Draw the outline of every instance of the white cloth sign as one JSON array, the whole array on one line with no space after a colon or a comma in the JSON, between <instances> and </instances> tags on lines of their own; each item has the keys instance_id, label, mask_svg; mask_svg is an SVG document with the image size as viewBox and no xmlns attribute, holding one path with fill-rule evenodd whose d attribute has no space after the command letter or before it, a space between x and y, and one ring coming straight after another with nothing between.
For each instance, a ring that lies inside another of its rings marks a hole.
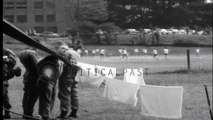
<instances>
[{"instance_id":1,"label":"white cloth sign","mask_svg":"<svg viewBox=\"0 0 213 120\"><path fill-rule=\"evenodd\" d=\"M140 87L141 105L141 114L149 116L152 116L162 118L181 118L182 116L181 109L182 109L183 91L183 87L181 86L161 86L145 85L141 85Z\"/></svg>"},{"instance_id":2,"label":"white cloth sign","mask_svg":"<svg viewBox=\"0 0 213 120\"><path fill-rule=\"evenodd\" d=\"M90 84L96 87L100 87L100 86L103 82L105 78L105 77L97 73L95 69L96 68L95 65L86 64L86 63L79 62L76 64L82 68L82 70L78 71L78 72L75 78L77 80L75 81L85 82Z\"/></svg>"},{"instance_id":3,"label":"white cloth sign","mask_svg":"<svg viewBox=\"0 0 213 120\"><path fill-rule=\"evenodd\" d=\"M116 68L110 67L98 66L97 64L96 69L97 67L97 72L103 76L107 77L112 78L116 77Z\"/></svg>"},{"instance_id":4,"label":"white cloth sign","mask_svg":"<svg viewBox=\"0 0 213 120\"><path fill-rule=\"evenodd\" d=\"M143 78L143 69L141 68L139 69L124 69L124 81L127 82L137 84L141 85L139 84L145 85L145 82Z\"/></svg>"},{"instance_id":5,"label":"white cloth sign","mask_svg":"<svg viewBox=\"0 0 213 120\"><path fill-rule=\"evenodd\" d=\"M124 103L129 104L133 106L136 106L137 102L137 93L138 89L137 87L138 85L130 83L125 82L121 80L106 78L106 83L103 96L108 99L114 101L118 101Z\"/></svg>"}]
</instances>

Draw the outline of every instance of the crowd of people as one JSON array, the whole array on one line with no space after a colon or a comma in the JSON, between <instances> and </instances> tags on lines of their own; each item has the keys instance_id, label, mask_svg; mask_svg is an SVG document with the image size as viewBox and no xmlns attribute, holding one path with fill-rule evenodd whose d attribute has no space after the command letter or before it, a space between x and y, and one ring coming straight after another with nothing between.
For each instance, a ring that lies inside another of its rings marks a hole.
<instances>
[{"instance_id":1,"label":"crowd of people","mask_svg":"<svg viewBox=\"0 0 213 120\"><path fill-rule=\"evenodd\" d=\"M22 101L23 115L21 116L25 119L37 119L33 115L34 110L34 106L37 101L39 102L38 107L38 112L40 116L41 116L43 120L51 120L51 112L53 108L56 95L57 84L58 82L58 88L59 90L58 97L60 101L60 108L61 114L56 118L78 118L77 113L79 105L78 97L77 92L77 84L78 82L74 79L79 69L81 68L76 65L81 55L76 51L75 52L75 47L70 48L66 43L57 46L58 53L65 59L69 62L69 64L63 63L60 59L53 55L49 55L40 60L40 58L36 50L36 49L27 48L22 51L16 56L13 51L7 48L3 48L3 57L4 61L3 66L4 64L3 73L3 82L4 80L3 89L4 87L3 96L4 118L7 119L11 119L10 110L12 106L9 101L8 90L8 80L12 79L14 76L19 77L21 76L21 68L15 68L18 58L25 68L26 71L23 75L23 79L24 87L23 89L24 93Z\"/></svg>"},{"instance_id":2,"label":"crowd of people","mask_svg":"<svg viewBox=\"0 0 213 120\"><path fill-rule=\"evenodd\" d=\"M127 48L119 49L118 48L118 52L122 58L122 60L128 60L129 56L131 55L134 56L139 56L137 57L142 56L147 57L148 55L148 54L153 56L154 59L159 60L159 58L157 57L159 54L159 50L155 49L152 49L154 50L147 52L149 51L145 48L144 48L140 50L140 49L136 47L133 51L134 52L130 54L130 51L132 51L132 50L127 50ZM101 61L106 59L106 56L110 56L109 57L113 55L114 54L118 54L116 53L115 52L114 50L112 54L112 51L107 50L103 48L100 49L95 49L90 51L86 49L84 50L84 54L81 55L85 56L89 56L87 55L96 56L100 56ZM168 56L170 52L170 50L166 47L164 47L162 51L160 51L164 57L163 59L165 60L169 60ZM195 51L196 56L200 57L200 48L196 48Z\"/></svg>"}]
</instances>

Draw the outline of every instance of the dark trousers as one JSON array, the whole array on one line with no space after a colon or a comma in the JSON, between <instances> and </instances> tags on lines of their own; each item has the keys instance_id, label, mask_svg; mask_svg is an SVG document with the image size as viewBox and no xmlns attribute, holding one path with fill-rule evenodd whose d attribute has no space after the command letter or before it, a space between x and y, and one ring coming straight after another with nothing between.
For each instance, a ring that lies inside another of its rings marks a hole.
<instances>
[{"instance_id":1,"label":"dark trousers","mask_svg":"<svg viewBox=\"0 0 213 120\"><path fill-rule=\"evenodd\" d=\"M67 78L62 76L62 77L59 78L59 90L58 97L60 101L60 110L63 111L67 111L71 108L72 109L78 109L79 105L79 102L77 92L77 82L75 81L71 78Z\"/></svg>"},{"instance_id":2,"label":"dark trousers","mask_svg":"<svg viewBox=\"0 0 213 120\"><path fill-rule=\"evenodd\" d=\"M8 90L8 86L3 85L3 107L7 109L10 109L11 107L10 103L9 102Z\"/></svg>"},{"instance_id":3,"label":"dark trousers","mask_svg":"<svg viewBox=\"0 0 213 120\"><path fill-rule=\"evenodd\" d=\"M35 85L30 85L33 83L29 84L31 83L26 83L24 89L24 94L22 102L23 111L25 115L33 116L34 106L38 98L38 93L37 89Z\"/></svg>"},{"instance_id":4,"label":"dark trousers","mask_svg":"<svg viewBox=\"0 0 213 120\"><path fill-rule=\"evenodd\" d=\"M39 99L39 114L43 117L50 117L50 114L53 108L54 103L55 99L56 85L51 83L40 81L38 83Z\"/></svg>"}]
</instances>

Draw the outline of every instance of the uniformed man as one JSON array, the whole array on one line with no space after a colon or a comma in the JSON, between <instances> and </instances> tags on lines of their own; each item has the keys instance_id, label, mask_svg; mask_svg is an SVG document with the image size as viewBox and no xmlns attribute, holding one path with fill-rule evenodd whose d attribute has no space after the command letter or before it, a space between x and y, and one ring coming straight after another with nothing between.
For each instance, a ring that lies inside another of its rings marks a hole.
<instances>
[{"instance_id":1,"label":"uniformed man","mask_svg":"<svg viewBox=\"0 0 213 120\"><path fill-rule=\"evenodd\" d=\"M77 83L78 83L75 79L75 77L79 69L80 68L76 66L77 61L80 57L80 55L78 53L71 49L69 49L67 45L61 45L58 50L61 55L70 62L71 66L64 63L63 67L63 71L59 79L59 92L58 97L60 101L60 106L61 114L57 117L59 118L63 118L70 117L77 118L77 112L79 105L79 103L77 93ZM67 116L69 109L71 109L71 113Z\"/></svg>"},{"instance_id":2,"label":"uniformed man","mask_svg":"<svg viewBox=\"0 0 213 120\"><path fill-rule=\"evenodd\" d=\"M38 98L38 96L37 85L36 87L38 77L37 70L38 56L37 52L35 50L31 49L27 49L22 51L21 51L19 55L20 62L22 63L26 70L23 76L24 90L23 88L24 92L22 103L23 111L24 115L31 116L33 116L34 106ZM26 120L26 117L22 117L25 118Z\"/></svg>"},{"instance_id":3,"label":"uniformed man","mask_svg":"<svg viewBox=\"0 0 213 120\"><path fill-rule=\"evenodd\" d=\"M6 119L10 119L11 117L9 110L12 107L9 102L8 89L9 85L8 80L9 80L15 76L20 76L21 74L21 70L18 66L15 70L14 68L16 64L16 59L15 55L12 50L5 48L3 48L3 107L6 109L3 118Z\"/></svg>"},{"instance_id":4,"label":"uniformed man","mask_svg":"<svg viewBox=\"0 0 213 120\"><path fill-rule=\"evenodd\" d=\"M49 55L41 60L38 64L38 84L37 82L38 87L39 97L39 110L38 110L40 115L41 115L43 120L51 120L50 115L52 108L53 110L53 105L55 100L56 84L58 79L60 75L60 60L56 57L52 55Z\"/></svg>"}]
</instances>

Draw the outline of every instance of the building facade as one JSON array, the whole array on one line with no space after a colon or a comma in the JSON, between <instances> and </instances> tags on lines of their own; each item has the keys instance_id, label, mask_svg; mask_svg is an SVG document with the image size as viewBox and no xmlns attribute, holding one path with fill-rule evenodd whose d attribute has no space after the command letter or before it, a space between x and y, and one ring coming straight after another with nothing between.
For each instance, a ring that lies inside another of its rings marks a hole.
<instances>
[{"instance_id":1,"label":"building facade","mask_svg":"<svg viewBox=\"0 0 213 120\"><path fill-rule=\"evenodd\" d=\"M66 0L3 0L3 17L14 25L20 29L25 32L26 31L30 29L34 29L37 33L41 33L45 31L49 31L57 33L62 33L66 31L67 27L71 24L66 15L65 8L66 4Z\"/></svg>"}]
</instances>

